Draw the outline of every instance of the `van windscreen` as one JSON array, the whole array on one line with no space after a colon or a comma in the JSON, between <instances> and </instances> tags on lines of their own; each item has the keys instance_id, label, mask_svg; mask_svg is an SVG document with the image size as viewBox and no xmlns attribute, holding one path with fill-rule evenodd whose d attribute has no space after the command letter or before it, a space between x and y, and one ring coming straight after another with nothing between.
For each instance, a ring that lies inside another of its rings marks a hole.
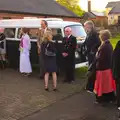
<instances>
[{"instance_id":1,"label":"van windscreen","mask_svg":"<svg viewBox=\"0 0 120 120\"><path fill-rule=\"evenodd\" d=\"M86 33L82 25L72 25L70 26L66 26L69 27L72 29L72 35L76 37L86 37Z\"/></svg>"}]
</instances>

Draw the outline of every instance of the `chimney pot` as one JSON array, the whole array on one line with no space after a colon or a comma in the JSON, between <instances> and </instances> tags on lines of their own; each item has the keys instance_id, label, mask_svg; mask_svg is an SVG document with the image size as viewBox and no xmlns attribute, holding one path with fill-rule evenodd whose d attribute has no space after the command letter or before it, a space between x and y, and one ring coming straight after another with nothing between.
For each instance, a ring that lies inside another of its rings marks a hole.
<instances>
[{"instance_id":1,"label":"chimney pot","mask_svg":"<svg viewBox=\"0 0 120 120\"><path fill-rule=\"evenodd\" d=\"M91 0L88 0L88 12L91 12Z\"/></svg>"}]
</instances>

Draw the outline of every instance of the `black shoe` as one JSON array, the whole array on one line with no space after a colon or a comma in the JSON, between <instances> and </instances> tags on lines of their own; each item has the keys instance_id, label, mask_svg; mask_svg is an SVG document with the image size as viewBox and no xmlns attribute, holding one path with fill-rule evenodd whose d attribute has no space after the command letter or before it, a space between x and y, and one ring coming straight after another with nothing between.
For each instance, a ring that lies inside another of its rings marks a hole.
<instances>
[{"instance_id":1,"label":"black shoe","mask_svg":"<svg viewBox=\"0 0 120 120\"><path fill-rule=\"evenodd\" d=\"M49 88L45 88L45 91L49 91Z\"/></svg>"},{"instance_id":2,"label":"black shoe","mask_svg":"<svg viewBox=\"0 0 120 120\"><path fill-rule=\"evenodd\" d=\"M7 61L3 61L4 68L6 68L7 67L6 62Z\"/></svg>"},{"instance_id":3,"label":"black shoe","mask_svg":"<svg viewBox=\"0 0 120 120\"><path fill-rule=\"evenodd\" d=\"M65 79L64 78L63 83L67 83L69 81Z\"/></svg>"},{"instance_id":4,"label":"black shoe","mask_svg":"<svg viewBox=\"0 0 120 120\"><path fill-rule=\"evenodd\" d=\"M0 60L0 68L3 69L4 69L4 64L2 60Z\"/></svg>"},{"instance_id":5,"label":"black shoe","mask_svg":"<svg viewBox=\"0 0 120 120\"><path fill-rule=\"evenodd\" d=\"M44 76L40 76L40 79L44 79Z\"/></svg>"},{"instance_id":6,"label":"black shoe","mask_svg":"<svg viewBox=\"0 0 120 120\"><path fill-rule=\"evenodd\" d=\"M54 92L58 91L55 87L53 90Z\"/></svg>"}]
</instances>

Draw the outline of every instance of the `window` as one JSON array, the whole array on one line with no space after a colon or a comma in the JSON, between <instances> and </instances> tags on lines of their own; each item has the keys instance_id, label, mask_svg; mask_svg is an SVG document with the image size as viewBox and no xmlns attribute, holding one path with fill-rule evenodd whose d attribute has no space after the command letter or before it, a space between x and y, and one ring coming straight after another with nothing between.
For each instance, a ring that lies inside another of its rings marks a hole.
<instances>
[{"instance_id":1,"label":"window","mask_svg":"<svg viewBox=\"0 0 120 120\"><path fill-rule=\"evenodd\" d=\"M15 28L6 28L5 31L5 36L8 38L14 38L15 36Z\"/></svg>"},{"instance_id":2,"label":"window","mask_svg":"<svg viewBox=\"0 0 120 120\"><path fill-rule=\"evenodd\" d=\"M59 28L52 28L52 30L53 36L58 34L62 35L61 29Z\"/></svg>"},{"instance_id":3,"label":"window","mask_svg":"<svg viewBox=\"0 0 120 120\"><path fill-rule=\"evenodd\" d=\"M31 39L37 39L38 33L38 29L37 28L34 28L30 29L30 30L29 34Z\"/></svg>"},{"instance_id":4,"label":"window","mask_svg":"<svg viewBox=\"0 0 120 120\"><path fill-rule=\"evenodd\" d=\"M52 28L53 40L62 40L63 36L62 35L61 29L59 28Z\"/></svg>"},{"instance_id":5,"label":"window","mask_svg":"<svg viewBox=\"0 0 120 120\"><path fill-rule=\"evenodd\" d=\"M72 35L76 37L86 37L86 33L83 27L84 26L78 25L70 25L72 26L67 26L70 27L72 30Z\"/></svg>"},{"instance_id":6,"label":"window","mask_svg":"<svg viewBox=\"0 0 120 120\"><path fill-rule=\"evenodd\" d=\"M30 28L29 31L30 29L29 34L30 38L33 39L37 39L38 33L38 28ZM21 28L19 28L18 31L17 37L20 38L21 38L22 34Z\"/></svg>"}]
</instances>

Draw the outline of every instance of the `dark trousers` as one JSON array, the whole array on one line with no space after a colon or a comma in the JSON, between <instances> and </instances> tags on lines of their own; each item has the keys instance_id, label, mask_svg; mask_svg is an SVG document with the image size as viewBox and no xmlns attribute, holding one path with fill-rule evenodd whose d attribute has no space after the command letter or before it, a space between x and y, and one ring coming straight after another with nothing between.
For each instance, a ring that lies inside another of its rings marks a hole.
<instances>
[{"instance_id":1,"label":"dark trousers","mask_svg":"<svg viewBox=\"0 0 120 120\"><path fill-rule=\"evenodd\" d=\"M119 79L117 80L116 81L116 90L117 98L116 96L117 100L117 106L120 107L120 79Z\"/></svg>"},{"instance_id":2,"label":"dark trousers","mask_svg":"<svg viewBox=\"0 0 120 120\"><path fill-rule=\"evenodd\" d=\"M96 77L96 71L94 70L90 71L89 70L88 77L88 81L86 86L86 90L88 90L92 92L93 92L94 88L94 85Z\"/></svg>"},{"instance_id":3,"label":"dark trousers","mask_svg":"<svg viewBox=\"0 0 120 120\"><path fill-rule=\"evenodd\" d=\"M92 64L95 58L95 54L88 53L87 58L88 56L88 63L90 66L91 62Z\"/></svg>"},{"instance_id":4,"label":"dark trousers","mask_svg":"<svg viewBox=\"0 0 120 120\"><path fill-rule=\"evenodd\" d=\"M43 55L41 53L39 57L40 70L40 77L44 77L45 71L44 62Z\"/></svg>"},{"instance_id":5,"label":"dark trousers","mask_svg":"<svg viewBox=\"0 0 120 120\"><path fill-rule=\"evenodd\" d=\"M64 62L64 66L65 76L65 80L66 82L70 82L75 80L75 64L74 59L65 59Z\"/></svg>"}]
</instances>

